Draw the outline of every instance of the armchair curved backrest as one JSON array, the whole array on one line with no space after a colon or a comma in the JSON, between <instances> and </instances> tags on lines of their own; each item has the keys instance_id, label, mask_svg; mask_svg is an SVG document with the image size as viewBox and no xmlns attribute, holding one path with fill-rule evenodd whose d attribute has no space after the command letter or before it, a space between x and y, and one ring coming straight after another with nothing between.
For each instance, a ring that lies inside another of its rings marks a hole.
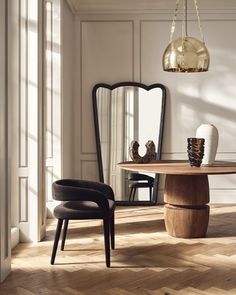
<instances>
[{"instance_id":1,"label":"armchair curved backrest","mask_svg":"<svg viewBox=\"0 0 236 295\"><path fill-rule=\"evenodd\" d=\"M136 173L130 172L128 173L129 189L130 187L129 197L129 201L134 201L136 192L136 189L141 188L149 188L149 192L150 202L152 198L152 189L154 185L154 178L148 175L140 173Z\"/></svg>"},{"instance_id":2,"label":"armchair curved backrest","mask_svg":"<svg viewBox=\"0 0 236 295\"><path fill-rule=\"evenodd\" d=\"M102 183L73 179L60 179L62 180L55 181L52 186L53 196L54 199L60 201L88 201L95 202L99 207L104 209L109 210L108 199L114 200L114 195L113 191L110 186Z\"/></svg>"},{"instance_id":3,"label":"armchair curved backrest","mask_svg":"<svg viewBox=\"0 0 236 295\"><path fill-rule=\"evenodd\" d=\"M145 180L149 182L154 182L154 178L145 174L137 173L129 173L128 176L128 180L133 181L145 181Z\"/></svg>"}]
</instances>

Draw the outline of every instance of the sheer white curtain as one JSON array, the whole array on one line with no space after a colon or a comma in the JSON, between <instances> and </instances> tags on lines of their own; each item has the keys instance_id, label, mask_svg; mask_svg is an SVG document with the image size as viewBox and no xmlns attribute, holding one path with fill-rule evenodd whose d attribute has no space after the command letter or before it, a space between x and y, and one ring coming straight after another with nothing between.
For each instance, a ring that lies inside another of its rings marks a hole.
<instances>
[{"instance_id":1,"label":"sheer white curtain","mask_svg":"<svg viewBox=\"0 0 236 295\"><path fill-rule=\"evenodd\" d=\"M117 165L119 162L128 161L129 157L128 150L130 142L135 138L138 138L138 130L137 126L138 122L138 117L133 115L138 112L137 110L138 106L137 99L134 97L139 94L136 93L133 87L120 87L111 91L105 88L99 88L97 94L98 99L97 101L98 115L102 160L103 164L104 182L112 186L117 200L126 200L128 195L128 188L126 172L120 169Z\"/></svg>"},{"instance_id":2,"label":"sheer white curtain","mask_svg":"<svg viewBox=\"0 0 236 295\"><path fill-rule=\"evenodd\" d=\"M117 163L124 161L125 136L125 92L124 87L120 88L116 88L112 93L111 114L111 120L110 124L111 128L110 141L110 151L111 149L110 158L110 178L109 183L113 188L115 192L116 198L118 200L122 200L124 195L124 180L125 182L124 174L117 165Z\"/></svg>"},{"instance_id":3,"label":"sheer white curtain","mask_svg":"<svg viewBox=\"0 0 236 295\"><path fill-rule=\"evenodd\" d=\"M103 168L104 178L104 182L109 185L110 165L110 136L111 130L110 126L111 114L111 91L105 88L100 88L97 90L97 94L98 100L97 98L98 120L100 137L100 141L102 158Z\"/></svg>"}]
</instances>

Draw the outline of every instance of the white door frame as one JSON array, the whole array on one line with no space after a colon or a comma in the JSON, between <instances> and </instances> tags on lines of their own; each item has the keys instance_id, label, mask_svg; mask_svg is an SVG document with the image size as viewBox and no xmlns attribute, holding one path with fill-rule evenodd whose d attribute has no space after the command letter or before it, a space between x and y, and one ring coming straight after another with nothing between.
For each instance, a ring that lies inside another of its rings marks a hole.
<instances>
[{"instance_id":1,"label":"white door frame","mask_svg":"<svg viewBox=\"0 0 236 295\"><path fill-rule=\"evenodd\" d=\"M8 169L8 159L9 157L7 149L8 144L7 107L7 39L7 17L6 0L0 0L0 39L4 41L0 43L0 76L4 78L0 78L0 141L1 145L0 152L0 283L4 280L10 271L11 267L11 253L10 222L10 201L8 187L9 172Z\"/></svg>"}]
</instances>

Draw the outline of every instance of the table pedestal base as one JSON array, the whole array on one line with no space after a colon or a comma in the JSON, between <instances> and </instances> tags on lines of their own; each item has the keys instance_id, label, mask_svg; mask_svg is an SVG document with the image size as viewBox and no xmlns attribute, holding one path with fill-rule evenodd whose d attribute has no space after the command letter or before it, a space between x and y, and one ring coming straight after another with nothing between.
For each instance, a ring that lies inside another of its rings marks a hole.
<instances>
[{"instance_id":1,"label":"table pedestal base","mask_svg":"<svg viewBox=\"0 0 236 295\"><path fill-rule=\"evenodd\" d=\"M166 204L165 207L165 211L164 215L165 221L165 226L168 234L175 237L184 238L196 238L205 237L207 230L209 218L209 206L207 205L197 208L188 208L177 206L170 205Z\"/></svg>"},{"instance_id":2,"label":"table pedestal base","mask_svg":"<svg viewBox=\"0 0 236 295\"><path fill-rule=\"evenodd\" d=\"M207 175L167 175L166 179L164 195L164 199L167 204L165 206L164 216L167 233L172 236L182 238L194 238L205 237L207 230L209 219L209 206L205 204L209 203L209 187Z\"/></svg>"}]
</instances>

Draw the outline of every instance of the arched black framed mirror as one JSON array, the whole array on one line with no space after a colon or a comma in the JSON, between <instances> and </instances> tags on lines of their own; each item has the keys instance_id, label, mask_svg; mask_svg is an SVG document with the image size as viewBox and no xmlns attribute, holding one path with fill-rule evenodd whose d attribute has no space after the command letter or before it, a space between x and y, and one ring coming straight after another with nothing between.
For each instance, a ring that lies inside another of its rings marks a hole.
<instances>
[{"instance_id":1,"label":"arched black framed mirror","mask_svg":"<svg viewBox=\"0 0 236 295\"><path fill-rule=\"evenodd\" d=\"M146 175L130 173L119 168L117 163L131 160L128 151L131 140L136 140L140 143L139 152L142 156L146 151L145 143L149 140L153 140L157 149L156 160L161 159L162 143L164 123L166 96L166 89L164 85L160 84L153 84L149 86L135 82L121 82L111 85L101 83L95 85L92 92L95 128L97 152L98 164L100 181L109 184L115 192L116 200L119 205L146 205L156 204L158 191L159 175Z\"/></svg>"}]
</instances>

